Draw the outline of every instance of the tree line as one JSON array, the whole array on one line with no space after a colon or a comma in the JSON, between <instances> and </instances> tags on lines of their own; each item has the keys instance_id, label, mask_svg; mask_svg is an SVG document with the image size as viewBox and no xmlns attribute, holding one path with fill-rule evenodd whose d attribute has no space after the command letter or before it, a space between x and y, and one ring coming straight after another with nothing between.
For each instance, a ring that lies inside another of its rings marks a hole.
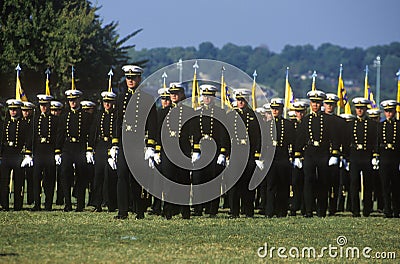
<instances>
[{"instance_id":1,"label":"tree line","mask_svg":"<svg viewBox=\"0 0 400 264\"><path fill-rule=\"evenodd\" d=\"M96 13L100 7L95 6L88 0L40 0L34 1L12 0L2 0L0 4L0 82L1 86L0 97L6 99L15 96L16 67L19 63L22 69L20 76L22 87L30 100L35 100L36 94L45 92L46 77L45 72L48 67L51 71L50 80L51 93L57 98L62 98L65 90L71 88L71 71L73 65L75 69L74 77L77 88L84 91L86 97L107 88L108 73L111 67L117 68L114 77L116 81L122 78L121 66L129 61L127 50L135 46L125 45L126 41L139 33L142 29L137 29L127 36L121 38L117 32L118 23L114 22L103 25L103 21Z\"/></svg>"},{"instance_id":2,"label":"tree line","mask_svg":"<svg viewBox=\"0 0 400 264\"><path fill-rule=\"evenodd\" d=\"M135 61L146 61L146 73L152 73L165 66L175 63L180 59L184 60L196 58L218 60L229 63L241 69L252 77L253 71L257 71L257 82L260 86L271 88L278 92L279 97L284 95L286 67L290 67L289 78L295 97L304 97L311 88L311 76L314 70L317 72L316 88L328 92L336 93L339 73L340 64L343 64L343 78L350 97L363 96L366 64L369 66L368 83L375 94L377 71L376 57L380 56L381 61L380 72L381 98L389 98L396 99L397 89L397 79L396 74L400 67L400 42L395 42L388 45L373 46L366 49L358 48L346 48L328 43L323 44L316 48L311 45L296 46L286 45L280 53L271 52L266 46L255 47L247 46L239 46L229 43L220 48L216 47L210 42L203 42L197 48L193 47L155 48L138 50L130 49L129 56Z\"/></svg>"}]
</instances>

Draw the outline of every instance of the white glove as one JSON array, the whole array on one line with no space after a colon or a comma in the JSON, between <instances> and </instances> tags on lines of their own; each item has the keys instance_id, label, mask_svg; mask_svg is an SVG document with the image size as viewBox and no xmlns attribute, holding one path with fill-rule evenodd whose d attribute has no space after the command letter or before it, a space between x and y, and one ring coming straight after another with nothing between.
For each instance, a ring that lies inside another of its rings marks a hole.
<instances>
[{"instance_id":1,"label":"white glove","mask_svg":"<svg viewBox=\"0 0 400 264\"><path fill-rule=\"evenodd\" d=\"M89 151L87 151L86 154L86 159L88 164L95 164L93 152Z\"/></svg>"},{"instance_id":2,"label":"white glove","mask_svg":"<svg viewBox=\"0 0 400 264\"><path fill-rule=\"evenodd\" d=\"M339 164L339 168L341 168L346 167L347 163L346 159L342 158L341 157Z\"/></svg>"},{"instance_id":3,"label":"white glove","mask_svg":"<svg viewBox=\"0 0 400 264\"><path fill-rule=\"evenodd\" d=\"M32 167L33 165L33 160L31 156L29 155L25 155L23 161L22 159L21 166L22 168L27 167Z\"/></svg>"},{"instance_id":4,"label":"white glove","mask_svg":"<svg viewBox=\"0 0 400 264\"><path fill-rule=\"evenodd\" d=\"M217 159L217 164L220 165L225 166L226 164L226 158L224 154L219 154L218 158Z\"/></svg>"},{"instance_id":5,"label":"white glove","mask_svg":"<svg viewBox=\"0 0 400 264\"><path fill-rule=\"evenodd\" d=\"M156 168L155 167L154 160L153 158L149 158L148 161L148 166L152 169Z\"/></svg>"},{"instance_id":6,"label":"white glove","mask_svg":"<svg viewBox=\"0 0 400 264\"><path fill-rule=\"evenodd\" d=\"M372 158L371 163L373 166L373 170L378 170L379 168L379 159L377 157L373 157L375 158Z\"/></svg>"},{"instance_id":7,"label":"white glove","mask_svg":"<svg viewBox=\"0 0 400 264\"><path fill-rule=\"evenodd\" d=\"M117 168L117 166L115 160L112 158L108 158L108 163L112 170L116 170Z\"/></svg>"},{"instance_id":8,"label":"white glove","mask_svg":"<svg viewBox=\"0 0 400 264\"><path fill-rule=\"evenodd\" d=\"M153 157L154 162L156 162L156 164L160 164L161 162L161 157L160 153L155 153Z\"/></svg>"},{"instance_id":9,"label":"white glove","mask_svg":"<svg viewBox=\"0 0 400 264\"><path fill-rule=\"evenodd\" d=\"M338 163L338 157L336 157L332 156L332 158L331 156L328 162L328 166L337 165Z\"/></svg>"},{"instance_id":10,"label":"white glove","mask_svg":"<svg viewBox=\"0 0 400 264\"><path fill-rule=\"evenodd\" d=\"M339 165L340 168L343 168L347 171L349 171L350 162L348 162L345 158L341 158Z\"/></svg>"},{"instance_id":11,"label":"white glove","mask_svg":"<svg viewBox=\"0 0 400 264\"><path fill-rule=\"evenodd\" d=\"M61 154L55 154L55 161L56 165L61 165L62 157L61 159Z\"/></svg>"},{"instance_id":12,"label":"white glove","mask_svg":"<svg viewBox=\"0 0 400 264\"><path fill-rule=\"evenodd\" d=\"M293 166L298 168L301 169L303 165L301 159L299 158L295 158L293 164Z\"/></svg>"},{"instance_id":13,"label":"white glove","mask_svg":"<svg viewBox=\"0 0 400 264\"><path fill-rule=\"evenodd\" d=\"M110 157L115 160L117 159L118 152L119 148L118 146L113 146L113 148L112 146L110 150L109 154L110 152Z\"/></svg>"},{"instance_id":14,"label":"white glove","mask_svg":"<svg viewBox=\"0 0 400 264\"><path fill-rule=\"evenodd\" d=\"M192 163L194 163L198 160L200 159L200 153L198 152L193 152L192 157Z\"/></svg>"},{"instance_id":15,"label":"white glove","mask_svg":"<svg viewBox=\"0 0 400 264\"><path fill-rule=\"evenodd\" d=\"M149 160L148 159L153 157L155 153L154 148L152 147L147 147L145 153L145 160Z\"/></svg>"},{"instance_id":16,"label":"white glove","mask_svg":"<svg viewBox=\"0 0 400 264\"><path fill-rule=\"evenodd\" d=\"M255 162L257 166L260 170L263 170L264 168L264 161L262 160L255 160Z\"/></svg>"}]
</instances>

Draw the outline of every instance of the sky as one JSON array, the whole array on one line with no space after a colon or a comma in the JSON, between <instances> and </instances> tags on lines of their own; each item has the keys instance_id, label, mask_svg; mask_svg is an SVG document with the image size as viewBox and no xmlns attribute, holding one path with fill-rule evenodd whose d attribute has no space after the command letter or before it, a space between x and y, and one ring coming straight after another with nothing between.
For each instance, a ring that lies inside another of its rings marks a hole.
<instances>
[{"instance_id":1,"label":"sky","mask_svg":"<svg viewBox=\"0 0 400 264\"><path fill-rule=\"evenodd\" d=\"M302 45L311 44L316 48L324 43L329 43L343 47L350 48L358 47L365 48L377 45L383 45L400 41L400 0L394 0L247 0L242 1L224 0L144 0L140 1L130 0L91 0L94 6L101 6L98 14L105 24L115 21L119 23L117 32L123 37L138 29L144 30L125 44L135 44L137 50L161 47L198 47L201 42L209 41L219 48L230 42L239 46L249 45L253 47L266 46L273 52L280 53L285 45Z\"/></svg>"}]
</instances>

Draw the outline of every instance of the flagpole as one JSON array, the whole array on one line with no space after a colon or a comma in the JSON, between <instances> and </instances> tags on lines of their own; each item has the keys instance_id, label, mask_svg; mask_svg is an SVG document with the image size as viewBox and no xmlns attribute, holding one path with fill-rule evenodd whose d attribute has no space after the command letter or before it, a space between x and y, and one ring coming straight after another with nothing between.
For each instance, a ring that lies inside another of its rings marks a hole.
<instances>
[{"instance_id":1,"label":"flagpole","mask_svg":"<svg viewBox=\"0 0 400 264\"><path fill-rule=\"evenodd\" d=\"M380 103L380 75L381 61L381 57L378 55L374 61L374 65L375 65L377 69L376 84L376 103L378 107Z\"/></svg>"},{"instance_id":2,"label":"flagpole","mask_svg":"<svg viewBox=\"0 0 400 264\"><path fill-rule=\"evenodd\" d=\"M224 73L225 69L224 66L222 66L221 71L221 109L224 109L225 107L226 93L225 88Z\"/></svg>"},{"instance_id":3,"label":"flagpole","mask_svg":"<svg viewBox=\"0 0 400 264\"><path fill-rule=\"evenodd\" d=\"M16 70L16 94L15 99L17 100L21 100L20 92L21 86L19 77L20 73L21 69L22 70L19 64L18 64L15 70Z\"/></svg>"},{"instance_id":4,"label":"flagpole","mask_svg":"<svg viewBox=\"0 0 400 264\"><path fill-rule=\"evenodd\" d=\"M312 77L312 91L315 91L316 89L316 80L317 74L315 70L314 71L311 77Z\"/></svg>"},{"instance_id":5,"label":"flagpole","mask_svg":"<svg viewBox=\"0 0 400 264\"><path fill-rule=\"evenodd\" d=\"M73 65L72 67L71 72L71 79L72 77L71 86L71 90L75 90L76 89L75 85L74 74L75 69Z\"/></svg>"},{"instance_id":6,"label":"flagpole","mask_svg":"<svg viewBox=\"0 0 400 264\"><path fill-rule=\"evenodd\" d=\"M163 88L167 88L166 83L166 78L168 77L165 71L162 75L163 81Z\"/></svg>"},{"instance_id":7,"label":"flagpole","mask_svg":"<svg viewBox=\"0 0 400 264\"><path fill-rule=\"evenodd\" d=\"M343 66L344 65L340 64L339 74L338 85L338 94L339 100L337 104L337 115L340 115L341 109L342 103L344 108L344 105L342 89L342 81L343 83L342 76Z\"/></svg>"},{"instance_id":8,"label":"flagpole","mask_svg":"<svg viewBox=\"0 0 400 264\"><path fill-rule=\"evenodd\" d=\"M252 107L255 112L256 106L257 108L256 93L256 80L257 74L256 69L253 74L253 79L252 96Z\"/></svg>"},{"instance_id":9,"label":"flagpole","mask_svg":"<svg viewBox=\"0 0 400 264\"><path fill-rule=\"evenodd\" d=\"M400 119L400 68L399 70L396 74L398 77L398 84L397 99L397 104L398 104L396 108L397 115L396 113L397 120L398 119Z\"/></svg>"},{"instance_id":10,"label":"flagpole","mask_svg":"<svg viewBox=\"0 0 400 264\"><path fill-rule=\"evenodd\" d=\"M49 68L47 68L45 72L46 76L46 88L45 93L46 95L50 95L51 94L50 91L50 87L49 80L50 74L51 72Z\"/></svg>"},{"instance_id":11,"label":"flagpole","mask_svg":"<svg viewBox=\"0 0 400 264\"><path fill-rule=\"evenodd\" d=\"M108 92L112 92L112 76L114 75L112 69L110 69L110 71L108 73L109 79Z\"/></svg>"},{"instance_id":12,"label":"flagpole","mask_svg":"<svg viewBox=\"0 0 400 264\"><path fill-rule=\"evenodd\" d=\"M369 73L368 65L366 65L365 72L365 76L364 91L364 98L369 99L368 82L368 71Z\"/></svg>"},{"instance_id":13,"label":"flagpole","mask_svg":"<svg viewBox=\"0 0 400 264\"><path fill-rule=\"evenodd\" d=\"M193 64L194 72L194 74L192 88L192 107L194 110L197 106L197 97L198 95L197 91L198 87L197 82L197 70L199 67L196 59L194 66Z\"/></svg>"},{"instance_id":14,"label":"flagpole","mask_svg":"<svg viewBox=\"0 0 400 264\"><path fill-rule=\"evenodd\" d=\"M289 99L287 98L289 97L288 90L289 81L288 77L289 73L289 67L286 67L286 73L285 86L285 90L284 99L285 97L284 105L285 103L284 108L284 118L288 117L287 116L287 103Z\"/></svg>"}]
</instances>

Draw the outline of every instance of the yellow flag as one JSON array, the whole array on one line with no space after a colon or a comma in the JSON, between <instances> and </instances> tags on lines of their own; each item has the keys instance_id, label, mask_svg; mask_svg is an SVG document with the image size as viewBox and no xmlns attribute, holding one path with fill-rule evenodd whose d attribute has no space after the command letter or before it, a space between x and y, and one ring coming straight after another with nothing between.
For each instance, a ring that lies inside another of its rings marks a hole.
<instances>
[{"instance_id":1,"label":"yellow flag","mask_svg":"<svg viewBox=\"0 0 400 264\"><path fill-rule=\"evenodd\" d=\"M285 108L284 115L285 119L287 116L287 112L291 107L291 105L294 101L294 95L292 91L292 90L288 77L289 71L289 67L287 67L286 72L285 92Z\"/></svg>"},{"instance_id":2,"label":"yellow flag","mask_svg":"<svg viewBox=\"0 0 400 264\"><path fill-rule=\"evenodd\" d=\"M370 87L368 81L368 65L366 65L366 69L365 70L366 74L365 75L364 90L364 98L369 99L371 98L369 98L370 96L370 91L369 93Z\"/></svg>"},{"instance_id":3,"label":"yellow flag","mask_svg":"<svg viewBox=\"0 0 400 264\"><path fill-rule=\"evenodd\" d=\"M344 86L344 82L342 76L343 67L341 63L340 68L338 82L338 84L337 95L339 99L337 103L337 114L339 115L341 111L341 108L344 108L345 112L350 110L351 113L349 102L348 104L348 101L347 94L346 90Z\"/></svg>"},{"instance_id":4,"label":"yellow flag","mask_svg":"<svg viewBox=\"0 0 400 264\"><path fill-rule=\"evenodd\" d=\"M225 71L224 67L222 67L221 72L221 109L224 109L225 108L226 92L226 87L224 79L224 69Z\"/></svg>"},{"instance_id":5,"label":"yellow flag","mask_svg":"<svg viewBox=\"0 0 400 264\"><path fill-rule=\"evenodd\" d=\"M51 95L50 90L50 86L49 77L50 73L51 73L49 68L47 68L46 72L45 70L46 78L46 85L45 94L47 95Z\"/></svg>"},{"instance_id":6,"label":"yellow flag","mask_svg":"<svg viewBox=\"0 0 400 264\"><path fill-rule=\"evenodd\" d=\"M46 95L50 95L50 92L49 79L46 79L46 89L45 93Z\"/></svg>"},{"instance_id":7,"label":"yellow flag","mask_svg":"<svg viewBox=\"0 0 400 264\"><path fill-rule=\"evenodd\" d=\"M351 114L351 108L349 103L348 102L345 106L345 114Z\"/></svg>"},{"instance_id":8,"label":"yellow flag","mask_svg":"<svg viewBox=\"0 0 400 264\"><path fill-rule=\"evenodd\" d=\"M71 90L76 90L75 81L74 76L74 72L75 70L73 65L72 67L72 75L71 86Z\"/></svg>"},{"instance_id":9,"label":"yellow flag","mask_svg":"<svg viewBox=\"0 0 400 264\"><path fill-rule=\"evenodd\" d=\"M19 63L16 68L17 73L16 82L16 95L15 99L17 100L24 101L28 101L28 100L23 89L22 88L20 80L20 73L21 69Z\"/></svg>"}]
</instances>

